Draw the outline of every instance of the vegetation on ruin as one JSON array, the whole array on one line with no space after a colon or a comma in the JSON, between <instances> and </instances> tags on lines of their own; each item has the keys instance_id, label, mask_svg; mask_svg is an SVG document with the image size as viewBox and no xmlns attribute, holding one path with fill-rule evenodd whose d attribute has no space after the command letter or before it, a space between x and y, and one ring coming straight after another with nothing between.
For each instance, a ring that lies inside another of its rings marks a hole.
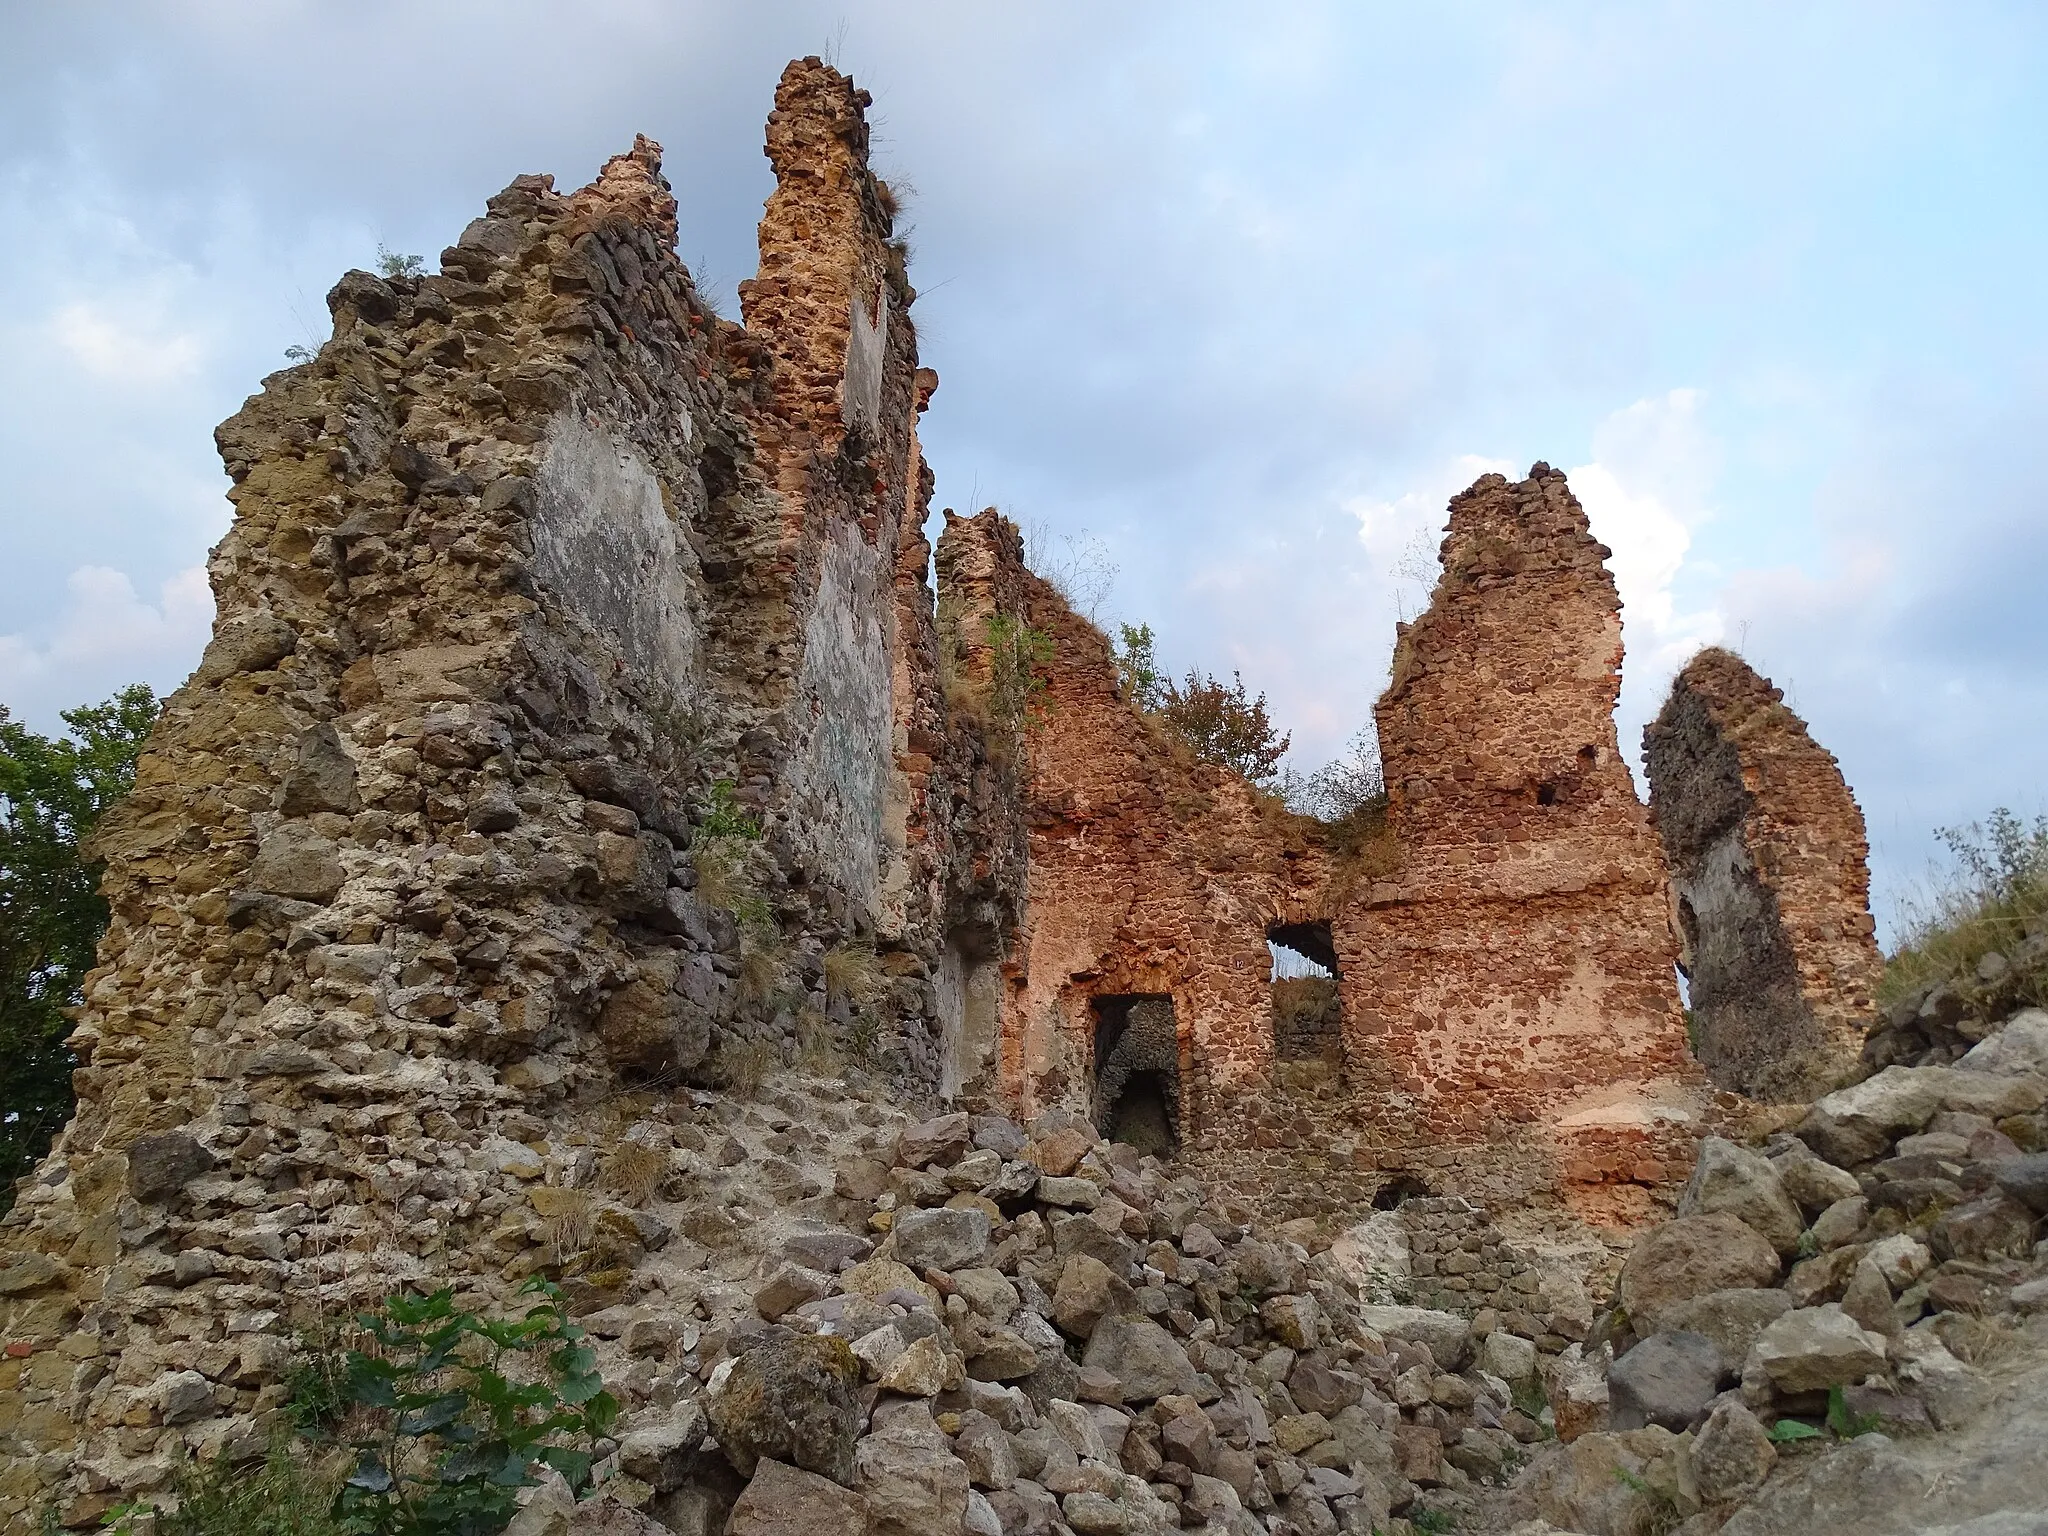
<instances>
[{"instance_id":1,"label":"vegetation on ruin","mask_svg":"<svg viewBox=\"0 0 2048 1536\"><path fill-rule=\"evenodd\" d=\"M1257 787L1270 787L1279 780L1281 762L1292 743L1290 734L1277 731L1269 718L1265 693L1251 696L1237 671L1229 683L1192 668L1181 682L1164 681L1156 716L1171 734L1186 744L1199 759L1230 769Z\"/></svg>"},{"instance_id":2,"label":"vegetation on ruin","mask_svg":"<svg viewBox=\"0 0 2048 1536\"><path fill-rule=\"evenodd\" d=\"M2048 815L2030 822L2001 806L1979 823L1937 830L1951 858L1948 867L1936 876L1930 892L1909 910L1901 940L1887 960L1879 1001L1888 1007L1927 985L1954 979L1999 994L1982 1000L1992 1007L2048 1003L2048 938L2033 936L2048 936ZM1993 951L2003 956L2012 969L1996 977L1979 979L1979 966Z\"/></svg>"},{"instance_id":3,"label":"vegetation on ruin","mask_svg":"<svg viewBox=\"0 0 2048 1536\"><path fill-rule=\"evenodd\" d=\"M108 1513L104 1526L115 1536L136 1536L145 1528L154 1536L346 1536L332 1514L342 1470L316 1465L286 1434L273 1439L260 1468L237 1465L224 1453L212 1462L195 1461L184 1466L174 1485L176 1509L140 1504L123 1505ZM44 1528L58 1530L53 1518Z\"/></svg>"},{"instance_id":4,"label":"vegetation on ruin","mask_svg":"<svg viewBox=\"0 0 2048 1536\"><path fill-rule=\"evenodd\" d=\"M11 719L0 705L0 1212L12 1204L12 1182L32 1168L72 1113L74 1059L63 1043L110 913L98 888L104 865L91 856L89 838L100 819L133 786L137 757L160 707L149 687L134 684L97 704L63 712L69 735L47 738Z\"/></svg>"},{"instance_id":5,"label":"vegetation on ruin","mask_svg":"<svg viewBox=\"0 0 2048 1536\"><path fill-rule=\"evenodd\" d=\"M336 1498L334 1512L341 1529L355 1536L477 1536L502 1529L517 1508L517 1493L551 1467L577 1492L590 1485L596 1446L617 1420L618 1402L605 1388L582 1329L571 1321L558 1287L536 1276L521 1289L540 1298L519 1320L490 1320L456 1308L452 1290L388 1298L381 1310L358 1318L372 1345L347 1354L345 1396L351 1407L366 1411L365 1429L351 1440L355 1464Z\"/></svg>"}]
</instances>

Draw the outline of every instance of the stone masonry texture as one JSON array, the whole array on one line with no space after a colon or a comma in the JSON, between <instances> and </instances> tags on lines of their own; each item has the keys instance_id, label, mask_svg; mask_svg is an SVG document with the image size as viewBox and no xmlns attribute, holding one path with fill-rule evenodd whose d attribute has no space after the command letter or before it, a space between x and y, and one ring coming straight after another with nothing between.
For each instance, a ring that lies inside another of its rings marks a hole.
<instances>
[{"instance_id":1,"label":"stone masonry texture","mask_svg":"<svg viewBox=\"0 0 2048 1536\"><path fill-rule=\"evenodd\" d=\"M1804 1101L1838 1086L1852 1070L1872 1015L1882 964L1868 903L1867 845L1864 820L1833 756L1819 746L1776 688L1733 653L1714 647L1695 656L1675 679L1669 698L1644 735L1653 818L1664 847L1702 1061L1717 1085L1771 1101Z\"/></svg>"},{"instance_id":2,"label":"stone masonry texture","mask_svg":"<svg viewBox=\"0 0 2048 1536\"><path fill-rule=\"evenodd\" d=\"M1047 710L1031 744L1029 902L1007 969L1004 1096L1028 1106L1090 1103L1092 1000L1143 993L1171 997L1180 1035L1182 1154L1211 1176L1303 1211L1326 1199L1362 1199L1403 1169L1432 1191L1555 1199L1596 1220L1637 1221L1689 1151L1713 1099L1687 1053L1660 853L1617 748L1613 720L1621 652L1618 595L1564 476L1539 464L1518 486L1489 475L1453 502L1440 582L1429 610L1403 632L1378 719L1391 802L1380 840L1348 850L1226 771L1194 760L1119 696L1108 643L1027 571L1025 612L1053 641ZM1344 1036L1341 1063L1275 1048L1267 932L1325 922L1335 943Z\"/></svg>"},{"instance_id":3,"label":"stone masonry texture","mask_svg":"<svg viewBox=\"0 0 2048 1536\"><path fill-rule=\"evenodd\" d=\"M313 360L275 374L217 433L236 516L209 565L219 615L200 667L166 703L128 800L97 835L113 917L76 1018L78 1112L0 1227L0 1529L90 1528L125 1498L164 1491L190 1458L259 1453L284 1406L295 1331L412 1286L495 1311L536 1271L558 1278L581 1314L640 1299L634 1265L672 1238L714 1245L740 1218L698 1206L681 1237L616 1192L694 1155L749 1167L781 1206L827 1217L895 1175L867 1163L816 1182L783 1155L815 1135L786 1117L763 1153L701 1135L780 1063L855 1063L896 1102L1125 1123L1271 1220L1410 1200L1431 1292L1548 1317L1525 1266L1471 1213L1528 1206L1613 1228L1647 1220L1733 1096L1715 1094L1687 1054L1663 857L1615 748L1620 603L1563 475L1487 476L1453 501L1432 605L1403 632L1377 718L1390 792L1384 815L1344 837L1192 754L1121 695L1109 641L1028 568L1018 529L992 509L925 531L933 483L916 430L940 383L921 361L894 196L868 167L867 94L816 58L783 73L765 136L774 177L739 323L714 313L683 266L660 146L642 137L577 192L521 175L418 278L346 273L328 296L334 334ZM1692 891L1709 855L1748 872L1780 1012L1708 1027L1716 1081L1757 1093L1851 1024L1824 997L1867 997L1873 973L1858 818L1832 762L1739 661L1701 659L1651 735L1664 845ZM1330 974L1273 993L1267 935L1306 935ZM1752 962L1692 940L1687 955L1703 1001Z\"/></svg>"}]
</instances>

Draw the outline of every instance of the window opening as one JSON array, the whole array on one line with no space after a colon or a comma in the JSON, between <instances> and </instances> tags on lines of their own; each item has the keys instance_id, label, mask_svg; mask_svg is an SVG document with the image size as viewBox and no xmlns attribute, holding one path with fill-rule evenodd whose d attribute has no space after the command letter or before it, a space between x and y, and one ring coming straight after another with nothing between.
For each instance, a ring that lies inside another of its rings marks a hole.
<instances>
[{"instance_id":1,"label":"window opening","mask_svg":"<svg viewBox=\"0 0 2048 1536\"><path fill-rule=\"evenodd\" d=\"M1266 937L1273 964L1268 984L1276 1061L1322 1061L1341 1068L1343 1057L1343 1029L1337 959L1328 920L1270 924Z\"/></svg>"},{"instance_id":2,"label":"window opening","mask_svg":"<svg viewBox=\"0 0 2048 1536\"><path fill-rule=\"evenodd\" d=\"M1135 994L1095 998L1093 1120L1106 1137L1160 1157L1171 1156L1180 1142L1182 1101L1176 1019L1171 997L1163 994Z\"/></svg>"},{"instance_id":3,"label":"window opening","mask_svg":"<svg viewBox=\"0 0 2048 1536\"><path fill-rule=\"evenodd\" d=\"M1379 1210L1395 1210L1411 1199L1430 1198L1431 1192L1422 1181L1410 1175L1400 1175L1383 1184L1373 1197L1372 1206Z\"/></svg>"}]
</instances>

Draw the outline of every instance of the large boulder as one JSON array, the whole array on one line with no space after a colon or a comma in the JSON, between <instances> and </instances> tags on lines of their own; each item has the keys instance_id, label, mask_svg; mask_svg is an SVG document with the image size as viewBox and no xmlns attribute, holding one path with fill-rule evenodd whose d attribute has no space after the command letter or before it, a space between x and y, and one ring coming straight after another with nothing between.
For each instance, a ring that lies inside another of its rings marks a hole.
<instances>
[{"instance_id":1,"label":"large boulder","mask_svg":"<svg viewBox=\"0 0 2048 1536\"><path fill-rule=\"evenodd\" d=\"M1999 1189L2037 1214L2048 1214L2048 1153L2037 1153L2001 1159L1994 1166L1993 1177Z\"/></svg>"},{"instance_id":2,"label":"large boulder","mask_svg":"<svg viewBox=\"0 0 2048 1536\"><path fill-rule=\"evenodd\" d=\"M1666 1328L1702 1335L1712 1341L1729 1369L1739 1368L1762 1330L1796 1305L1784 1290L1749 1288L1716 1292L1673 1305L1662 1316Z\"/></svg>"},{"instance_id":3,"label":"large boulder","mask_svg":"<svg viewBox=\"0 0 2048 1536\"><path fill-rule=\"evenodd\" d=\"M1736 1217L1769 1240L1782 1258L1794 1254L1805 1224L1799 1209L1782 1185L1777 1169L1763 1156L1724 1139L1710 1136L1701 1144L1696 1165L1677 1205L1679 1217L1724 1212Z\"/></svg>"},{"instance_id":4,"label":"large boulder","mask_svg":"<svg viewBox=\"0 0 2048 1536\"><path fill-rule=\"evenodd\" d=\"M707 1408L711 1426L728 1459L742 1475L751 1477L762 1459L781 1460L847 1485L854 1472L854 1443L861 1427L860 1364L846 1340L831 1335L799 1335L778 1329L747 1342L708 1395Z\"/></svg>"},{"instance_id":5,"label":"large boulder","mask_svg":"<svg viewBox=\"0 0 2048 1536\"><path fill-rule=\"evenodd\" d=\"M905 1212L892 1227L896 1254L900 1261L916 1269L951 1270L975 1265L986 1251L991 1229L990 1219L983 1210L940 1208Z\"/></svg>"},{"instance_id":6,"label":"large boulder","mask_svg":"<svg viewBox=\"0 0 2048 1536\"><path fill-rule=\"evenodd\" d=\"M1695 1332L1664 1332L1640 1341L1609 1369L1609 1427L1616 1431L1637 1429L1653 1423L1676 1431L1685 1429L1714 1398L1726 1366L1715 1342Z\"/></svg>"},{"instance_id":7,"label":"large boulder","mask_svg":"<svg viewBox=\"0 0 2048 1536\"><path fill-rule=\"evenodd\" d=\"M1471 1345L1471 1322L1455 1314L1425 1308L1369 1305L1360 1310L1364 1325L1381 1336L1426 1345L1437 1367L1445 1371L1461 1370L1467 1362Z\"/></svg>"},{"instance_id":8,"label":"large boulder","mask_svg":"<svg viewBox=\"0 0 2048 1536\"><path fill-rule=\"evenodd\" d=\"M1766 1429L1746 1407L1731 1398L1716 1403L1696 1435L1690 1453L1693 1477L1700 1499L1709 1504L1729 1503L1743 1498L1761 1486L1778 1458Z\"/></svg>"},{"instance_id":9,"label":"large boulder","mask_svg":"<svg viewBox=\"0 0 2048 1536\"><path fill-rule=\"evenodd\" d=\"M1084 1366L1102 1369L1118 1379L1126 1402L1146 1402L1173 1394L1193 1395L1198 1389L1197 1373L1186 1352L1161 1325L1137 1313L1117 1313L1102 1317L1091 1336L1083 1358Z\"/></svg>"},{"instance_id":10,"label":"large boulder","mask_svg":"<svg viewBox=\"0 0 2048 1536\"><path fill-rule=\"evenodd\" d=\"M1396 1211L1382 1211L1343 1232L1331 1245L1327 1257L1345 1279L1367 1300L1386 1301L1409 1282L1412 1274L1412 1253L1407 1228Z\"/></svg>"},{"instance_id":11,"label":"large boulder","mask_svg":"<svg viewBox=\"0 0 2048 1536\"><path fill-rule=\"evenodd\" d=\"M727 1536L866 1536L869 1521L867 1503L863 1496L828 1479L772 1459L763 1459L732 1509L725 1531Z\"/></svg>"},{"instance_id":12,"label":"large boulder","mask_svg":"<svg viewBox=\"0 0 2048 1536\"><path fill-rule=\"evenodd\" d=\"M953 1454L949 1442L921 1407L894 1412L875 1432L861 1439L855 1452L854 1484L865 1498L871 1518L871 1536L961 1536L968 1510L969 1478L967 1466Z\"/></svg>"},{"instance_id":13,"label":"large boulder","mask_svg":"<svg viewBox=\"0 0 2048 1536\"><path fill-rule=\"evenodd\" d=\"M1129 1285L1100 1260L1084 1253L1075 1253L1067 1258L1052 1299L1054 1320L1062 1330L1080 1341L1090 1338L1105 1315L1130 1309L1135 1304Z\"/></svg>"},{"instance_id":14,"label":"large boulder","mask_svg":"<svg viewBox=\"0 0 2048 1536\"><path fill-rule=\"evenodd\" d=\"M964 1111L938 1117L909 1127L902 1132L896 1148L896 1163L916 1170L934 1164L945 1166L956 1162L966 1155L972 1143L969 1117Z\"/></svg>"},{"instance_id":15,"label":"large boulder","mask_svg":"<svg viewBox=\"0 0 2048 1536\"><path fill-rule=\"evenodd\" d=\"M1861 1326L1834 1302L1820 1306L1792 1310L1762 1330L1742 1371L1746 1382L1758 1371L1779 1394L1800 1394L1852 1383L1886 1369L1886 1340Z\"/></svg>"},{"instance_id":16,"label":"large boulder","mask_svg":"<svg viewBox=\"0 0 2048 1536\"><path fill-rule=\"evenodd\" d=\"M2013 1016L2002 1029L1975 1045L1956 1064L1957 1069L1983 1072L2003 1076L2034 1074L2048 1076L2048 1009L2029 1008Z\"/></svg>"},{"instance_id":17,"label":"large boulder","mask_svg":"<svg viewBox=\"0 0 2048 1536\"><path fill-rule=\"evenodd\" d=\"M1801 1142L1791 1141L1789 1149L1771 1159L1782 1188L1810 1222L1839 1201L1860 1196L1861 1186L1853 1175L1816 1156Z\"/></svg>"},{"instance_id":18,"label":"large boulder","mask_svg":"<svg viewBox=\"0 0 2048 1536\"><path fill-rule=\"evenodd\" d=\"M1780 1258L1771 1243L1746 1223L1725 1211L1678 1218L1650 1230L1637 1240L1617 1282L1616 1296L1639 1334L1667 1328L1670 1312L1676 1305L1716 1291L1770 1287L1780 1276Z\"/></svg>"},{"instance_id":19,"label":"large boulder","mask_svg":"<svg viewBox=\"0 0 2048 1536\"><path fill-rule=\"evenodd\" d=\"M1952 1068L1891 1066L1861 1083L1830 1093L1818 1101L1794 1132L1825 1160L1849 1166L1880 1156L1898 1137L1922 1130L1935 1114L1948 1110L2000 1118L2037 1109L2043 1101L2043 1089L2036 1079Z\"/></svg>"},{"instance_id":20,"label":"large boulder","mask_svg":"<svg viewBox=\"0 0 2048 1536\"><path fill-rule=\"evenodd\" d=\"M1572 1343L1544 1365L1544 1384L1559 1440L1569 1444L1582 1436L1604 1430L1609 1412L1608 1348L1604 1345L1589 1354L1580 1343Z\"/></svg>"}]
</instances>

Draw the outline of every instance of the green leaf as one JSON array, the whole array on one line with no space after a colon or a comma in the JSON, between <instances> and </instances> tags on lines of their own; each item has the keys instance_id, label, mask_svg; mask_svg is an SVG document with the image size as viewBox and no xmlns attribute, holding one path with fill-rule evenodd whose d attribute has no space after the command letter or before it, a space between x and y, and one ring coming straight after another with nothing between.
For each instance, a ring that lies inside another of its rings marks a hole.
<instances>
[{"instance_id":1,"label":"green leaf","mask_svg":"<svg viewBox=\"0 0 2048 1536\"><path fill-rule=\"evenodd\" d=\"M551 1446L541 1449L538 1458L561 1474L573 1490L580 1490L588 1480L594 1459L589 1453L571 1448Z\"/></svg>"},{"instance_id":2,"label":"green leaf","mask_svg":"<svg viewBox=\"0 0 2048 1536\"><path fill-rule=\"evenodd\" d=\"M1768 1432L1768 1438L1774 1443L1782 1444L1822 1436L1824 1432L1816 1427L1795 1419L1781 1418L1774 1423Z\"/></svg>"},{"instance_id":3,"label":"green leaf","mask_svg":"<svg viewBox=\"0 0 2048 1536\"><path fill-rule=\"evenodd\" d=\"M418 1436L431 1433L455 1422L467 1408L470 1399L465 1391L457 1390L432 1399L416 1411L400 1418L395 1430L399 1435Z\"/></svg>"},{"instance_id":4,"label":"green leaf","mask_svg":"<svg viewBox=\"0 0 2048 1536\"><path fill-rule=\"evenodd\" d=\"M366 1450L348 1479L346 1486L370 1493L386 1493L394 1487L394 1478L376 1451Z\"/></svg>"}]
</instances>

